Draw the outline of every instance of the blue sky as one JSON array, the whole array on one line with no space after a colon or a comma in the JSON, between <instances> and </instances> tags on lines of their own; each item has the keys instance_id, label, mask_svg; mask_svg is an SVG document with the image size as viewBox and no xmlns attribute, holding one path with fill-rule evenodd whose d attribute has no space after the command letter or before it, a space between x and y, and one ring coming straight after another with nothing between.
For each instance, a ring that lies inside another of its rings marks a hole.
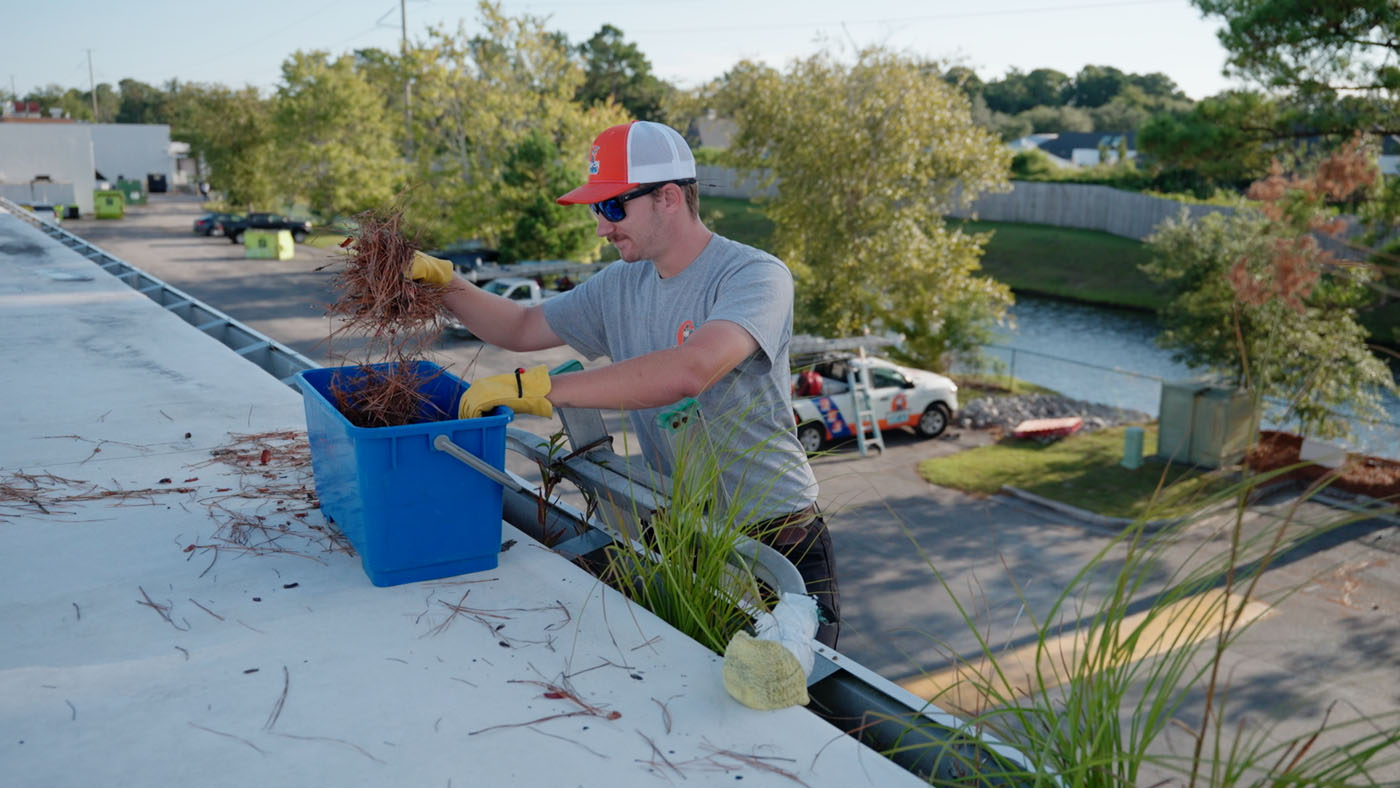
<instances>
[{"instance_id":1,"label":"blue sky","mask_svg":"<svg viewBox=\"0 0 1400 788\"><path fill-rule=\"evenodd\" d=\"M1051 67L1072 75L1086 64L1111 65L1128 72L1163 72L1197 100L1234 85L1219 73L1226 57L1214 34L1221 22L1205 19L1185 0L719 0L503 0L505 12L548 17L548 26L581 43L607 22L621 29L649 58L657 75L686 88L701 84L746 57L778 67L824 48L847 54L856 46L879 44L973 67L983 79L995 79L1011 68ZM47 84L87 88L89 48L96 81L113 83L128 77L160 86L170 79L274 88L282 61L293 51L318 49L338 53L365 47L397 49L400 35L399 0L246 0L218 3L160 0L120 3L109 0L68 0L48 3L31 2L5 12L6 42L0 53L0 85L23 92ZM407 0L408 36L414 40L430 25L478 29L476 3L462 0Z\"/></svg>"}]
</instances>

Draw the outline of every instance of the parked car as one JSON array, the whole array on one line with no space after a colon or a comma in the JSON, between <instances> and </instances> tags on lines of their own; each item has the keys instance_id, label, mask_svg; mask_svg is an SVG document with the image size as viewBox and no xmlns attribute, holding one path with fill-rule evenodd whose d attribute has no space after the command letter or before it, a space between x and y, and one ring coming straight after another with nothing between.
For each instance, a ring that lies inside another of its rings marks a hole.
<instances>
[{"instance_id":1,"label":"parked car","mask_svg":"<svg viewBox=\"0 0 1400 788\"><path fill-rule=\"evenodd\" d=\"M486 247L480 240L468 240L455 242L438 249L424 251L429 255L450 261L457 269L465 273L478 269L484 264L499 262L499 251Z\"/></svg>"},{"instance_id":2,"label":"parked car","mask_svg":"<svg viewBox=\"0 0 1400 788\"><path fill-rule=\"evenodd\" d=\"M502 277L487 282L480 287L487 292L504 297L526 306L533 306L559 294L558 291L542 288L538 282L533 279L514 277ZM470 330L460 323L455 321L448 324L448 330L466 337L472 336Z\"/></svg>"},{"instance_id":3,"label":"parked car","mask_svg":"<svg viewBox=\"0 0 1400 788\"><path fill-rule=\"evenodd\" d=\"M266 229L281 230L290 230L294 241L300 243L311 233L312 225L310 221L290 218L276 213L254 212L241 219L229 220L221 222L225 236L233 243L241 243L244 232L250 229Z\"/></svg>"},{"instance_id":4,"label":"parked car","mask_svg":"<svg viewBox=\"0 0 1400 788\"><path fill-rule=\"evenodd\" d=\"M854 436L855 405L850 387L852 379L858 389L864 387L869 375L869 400L873 418L882 430L906 428L925 438L934 438L945 430L957 408L956 384L943 375L902 366L886 359L875 357L847 357L824 362L794 375L794 415L799 440L808 453L817 451L830 441Z\"/></svg>"},{"instance_id":5,"label":"parked car","mask_svg":"<svg viewBox=\"0 0 1400 788\"><path fill-rule=\"evenodd\" d=\"M210 212L199 217L194 221L193 232L204 236L223 235L224 231L221 223L227 221L234 221L244 218L238 214L215 212Z\"/></svg>"}]
</instances>

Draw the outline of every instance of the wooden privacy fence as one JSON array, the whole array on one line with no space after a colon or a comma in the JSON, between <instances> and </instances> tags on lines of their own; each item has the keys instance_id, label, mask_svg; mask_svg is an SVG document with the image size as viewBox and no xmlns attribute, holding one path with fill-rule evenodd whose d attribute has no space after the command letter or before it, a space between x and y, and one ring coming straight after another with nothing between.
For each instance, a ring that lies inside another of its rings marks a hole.
<instances>
[{"instance_id":1,"label":"wooden privacy fence","mask_svg":"<svg viewBox=\"0 0 1400 788\"><path fill-rule=\"evenodd\" d=\"M1126 191L1096 184L1051 182L1013 181L1011 192L981 195L968 210L954 210L949 216L990 221L1024 223L1095 230L1136 240L1144 240L1165 220L1178 218L1184 210L1192 220L1211 213L1234 214L1234 207L1185 203L1176 200ZM696 168L703 195L744 199L775 196L777 186L759 190L753 178L746 177L727 167L703 165ZM1317 236L1319 244L1343 259L1364 259L1365 255L1332 238ZM1353 224L1352 235L1360 230Z\"/></svg>"}]
</instances>

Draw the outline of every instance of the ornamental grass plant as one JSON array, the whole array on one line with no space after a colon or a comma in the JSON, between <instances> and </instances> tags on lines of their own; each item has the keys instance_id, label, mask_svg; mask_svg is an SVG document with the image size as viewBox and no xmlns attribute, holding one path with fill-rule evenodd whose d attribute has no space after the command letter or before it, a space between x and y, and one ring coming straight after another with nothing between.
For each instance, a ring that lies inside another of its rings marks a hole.
<instances>
[{"instance_id":1,"label":"ornamental grass plant","mask_svg":"<svg viewBox=\"0 0 1400 788\"><path fill-rule=\"evenodd\" d=\"M778 476L758 480L741 490L727 490L722 476L731 467L753 467L754 456L769 449L771 438L743 451L727 451L729 432L736 431L743 417L704 420L693 410L690 423L672 434L670 450L671 470L667 479L652 474L651 489L664 491L660 506L652 513L642 512L634 495L623 506L641 526L641 532L607 547L603 579L680 631L720 654L735 633L751 625L754 613L772 608L778 592L760 582L752 567L758 559L756 542L769 535L753 512L796 510L802 505L776 500L773 488ZM626 452L627 433L622 434Z\"/></svg>"},{"instance_id":2,"label":"ornamental grass plant","mask_svg":"<svg viewBox=\"0 0 1400 788\"><path fill-rule=\"evenodd\" d=\"M927 566L977 644L968 657L946 649L958 670L958 683L931 698L933 704L955 710L971 728L1009 743L1025 755L1031 767L966 762L964 780L932 780L933 785L1114 786L1393 786L1400 769L1400 711L1368 716L1332 709L1314 729L1293 733L1230 715L1230 650L1268 608L1296 592L1298 587L1264 590L1264 573L1287 554L1328 533L1364 517L1355 513L1307 526L1294 519L1300 505L1326 486L1324 479L1296 498L1282 522L1250 532L1244 511L1256 488L1293 468L1255 476L1217 494L1217 501L1236 500L1223 552L1208 551L1206 541L1181 559L1178 548L1191 522L1149 534L1140 521L1117 536L1080 569L1041 614L1018 589L1018 596L1034 633L1030 647L1003 649L983 628L976 605L957 594L926 553ZM963 707L965 697L977 699L974 707ZM960 758L950 749L941 758Z\"/></svg>"}]
</instances>

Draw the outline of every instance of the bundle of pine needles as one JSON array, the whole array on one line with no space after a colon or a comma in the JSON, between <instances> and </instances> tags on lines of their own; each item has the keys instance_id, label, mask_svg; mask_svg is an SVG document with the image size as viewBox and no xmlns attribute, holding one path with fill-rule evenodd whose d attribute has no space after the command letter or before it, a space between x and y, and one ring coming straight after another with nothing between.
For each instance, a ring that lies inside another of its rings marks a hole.
<instances>
[{"instance_id":1,"label":"bundle of pine needles","mask_svg":"<svg viewBox=\"0 0 1400 788\"><path fill-rule=\"evenodd\" d=\"M408 278L416 243L403 235L401 210L386 213L368 212L357 217L360 229L344 243L348 250L348 261L334 283L341 297L328 308L328 313L343 322L335 333L344 332L386 341L395 347L422 346L436 337L439 331L438 317L443 307L445 288Z\"/></svg>"},{"instance_id":2,"label":"bundle of pine needles","mask_svg":"<svg viewBox=\"0 0 1400 788\"><path fill-rule=\"evenodd\" d=\"M365 360L331 385L338 409L355 425L365 427L397 426L446 416L420 390L433 375L425 375L417 362L425 359L428 348L441 332L440 319L446 288L408 278L417 243L404 235L401 207L385 211L369 211L357 217L359 230L346 240L347 261L334 282L340 297L326 311L340 322L330 337L347 334L366 339Z\"/></svg>"}]
</instances>

